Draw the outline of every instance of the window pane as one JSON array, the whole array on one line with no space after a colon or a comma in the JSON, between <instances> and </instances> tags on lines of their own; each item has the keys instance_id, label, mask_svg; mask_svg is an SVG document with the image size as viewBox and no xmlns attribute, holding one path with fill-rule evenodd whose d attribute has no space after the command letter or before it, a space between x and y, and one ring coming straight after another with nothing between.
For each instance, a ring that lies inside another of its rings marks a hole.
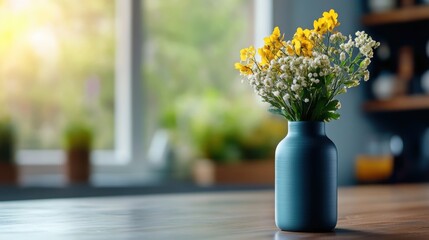
<instances>
[{"instance_id":1,"label":"window pane","mask_svg":"<svg viewBox=\"0 0 429 240\"><path fill-rule=\"evenodd\" d=\"M238 73L234 68L234 62L238 62L240 49L253 44L253 1L247 0L165 0L161 1L153 0L145 0L143 8L144 41L143 60L143 77L145 88L146 121L145 126L148 141L157 129L162 128L172 129L177 139L176 144L186 145L179 149L186 151L193 157L209 157L226 159L243 158L247 157L238 153L237 136L253 131L256 123L261 123L263 117L268 117L247 84L241 84ZM203 151L211 151L210 156ZM251 137L243 137L248 141Z\"/></svg>"},{"instance_id":2,"label":"window pane","mask_svg":"<svg viewBox=\"0 0 429 240\"><path fill-rule=\"evenodd\" d=\"M42 149L61 148L62 130L68 122L83 118L95 124L95 148L113 148L113 111L114 97L113 92L115 38L114 31L114 1L104 0L78 1L72 0L8 0L0 2L0 108L3 114L11 115L18 131L18 147L26 149Z\"/></svg>"}]
</instances>

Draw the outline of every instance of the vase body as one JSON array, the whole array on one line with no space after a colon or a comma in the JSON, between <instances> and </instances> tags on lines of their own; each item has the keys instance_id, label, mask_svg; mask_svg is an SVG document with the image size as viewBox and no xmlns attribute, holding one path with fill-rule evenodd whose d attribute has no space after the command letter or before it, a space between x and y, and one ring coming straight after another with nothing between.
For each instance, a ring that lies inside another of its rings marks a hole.
<instances>
[{"instance_id":1,"label":"vase body","mask_svg":"<svg viewBox=\"0 0 429 240\"><path fill-rule=\"evenodd\" d=\"M321 232L326 231L331 231L335 228L337 221L337 150L333 142L326 136L325 129L325 123L321 122L289 122L288 135L277 145L275 156L275 219L277 227L285 231Z\"/></svg>"}]
</instances>

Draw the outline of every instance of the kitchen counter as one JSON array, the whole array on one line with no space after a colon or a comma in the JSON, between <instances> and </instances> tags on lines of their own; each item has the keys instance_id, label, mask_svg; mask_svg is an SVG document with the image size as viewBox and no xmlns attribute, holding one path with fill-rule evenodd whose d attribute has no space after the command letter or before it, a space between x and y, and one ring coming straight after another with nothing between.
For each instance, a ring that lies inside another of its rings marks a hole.
<instances>
[{"instance_id":1,"label":"kitchen counter","mask_svg":"<svg viewBox=\"0 0 429 240\"><path fill-rule=\"evenodd\" d=\"M151 239L257 239L378 239L429 239L429 184L414 184L410 185L388 185L339 188L339 213L336 231L325 233L300 233L279 231L274 224L274 192L270 190L215 192L103 197L12 201L0 202L0 239L7 239Z\"/></svg>"}]
</instances>

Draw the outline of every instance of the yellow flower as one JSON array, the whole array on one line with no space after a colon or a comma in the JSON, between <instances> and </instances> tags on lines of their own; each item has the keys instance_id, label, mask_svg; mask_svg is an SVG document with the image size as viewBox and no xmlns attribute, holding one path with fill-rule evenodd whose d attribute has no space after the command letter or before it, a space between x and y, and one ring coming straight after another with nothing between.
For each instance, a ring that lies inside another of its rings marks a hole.
<instances>
[{"instance_id":1,"label":"yellow flower","mask_svg":"<svg viewBox=\"0 0 429 240\"><path fill-rule=\"evenodd\" d=\"M313 56L312 55L312 51L314 43L313 42L310 38L311 36L311 31L308 29L303 30L302 28L297 28L297 30L292 41L292 44L297 55L303 55L309 57Z\"/></svg>"},{"instance_id":2,"label":"yellow flower","mask_svg":"<svg viewBox=\"0 0 429 240\"><path fill-rule=\"evenodd\" d=\"M309 39L311 32L309 29L304 29L304 30L300 27L298 27L296 32L294 36L294 38L301 39Z\"/></svg>"},{"instance_id":3,"label":"yellow flower","mask_svg":"<svg viewBox=\"0 0 429 240\"><path fill-rule=\"evenodd\" d=\"M270 37L271 42L275 42L280 40L281 35L280 30L278 26L276 26L273 31Z\"/></svg>"},{"instance_id":4,"label":"yellow flower","mask_svg":"<svg viewBox=\"0 0 429 240\"><path fill-rule=\"evenodd\" d=\"M271 40L270 36L266 36L268 37L263 38L265 46L266 45L271 45Z\"/></svg>"},{"instance_id":5,"label":"yellow flower","mask_svg":"<svg viewBox=\"0 0 429 240\"><path fill-rule=\"evenodd\" d=\"M240 63L236 62L238 63L235 63L235 69L239 70L241 74L248 75L252 74L254 72L251 69L250 65L244 65Z\"/></svg>"},{"instance_id":6,"label":"yellow flower","mask_svg":"<svg viewBox=\"0 0 429 240\"><path fill-rule=\"evenodd\" d=\"M273 30L272 34L269 36L264 38L264 44L263 48L259 48L258 53L261 57L261 64L262 66L267 65L271 62L270 61L276 57L280 57L283 53L279 50L285 45L284 39L284 35L281 34L279 27L276 26Z\"/></svg>"},{"instance_id":7,"label":"yellow flower","mask_svg":"<svg viewBox=\"0 0 429 240\"><path fill-rule=\"evenodd\" d=\"M286 50L287 54L291 56L293 56L295 54L294 47L291 45L287 45Z\"/></svg>"},{"instance_id":8,"label":"yellow flower","mask_svg":"<svg viewBox=\"0 0 429 240\"><path fill-rule=\"evenodd\" d=\"M246 61L250 58L251 59L253 58L255 54L255 50L253 46L249 46L248 48L241 49L240 52L240 57L241 61Z\"/></svg>"},{"instance_id":9,"label":"yellow flower","mask_svg":"<svg viewBox=\"0 0 429 240\"><path fill-rule=\"evenodd\" d=\"M336 26L337 28L340 24L340 22L338 22L338 13L334 12L336 11L332 9L328 12L324 12L323 15L323 17L326 21L328 26L328 30L332 32L333 31Z\"/></svg>"},{"instance_id":10,"label":"yellow flower","mask_svg":"<svg viewBox=\"0 0 429 240\"><path fill-rule=\"evenodd\" d=\"M314 31L321 35L325 34L328 30L328 23L326 19L322 17L317 20L314 20L313 27L314 25Z\"/></svg>"},{"instance_id":11,"label":"yellow flower","mask_svg":"<svg viewBox=\"0 0 429 240\"><path fill-rule=\"evenodd\" d=\"M279 27L276 26L273 31L271 35L267 37L264 38L264 44L267 45L271 45L283 42L284 36L281 35Z\"/></svg>"},{"instance_id":12,"label":"yellow flower","mask_svg":"<svg viewBox=\"0 0 429 240\"><path fill-rule=\"evenodd\" d=\"M261 65L265 65L269 64L272 59L274 59L275 56L272 51L270 47L270 46L265 45L263 48L259 48L258 51L258 52L261 57Z\"/></svg>"},{"instance_id":13,"label":"yellow flower","mask_svg":"<svg viewBox=\"0 0 429 240\"><path fill-rule=\"evenodd\" d=\"M303 53L304 56L311 57L312 55L313 43L307 40L305 40L301 42L302 49L301 49Z\"/></svg>"},{"instance_id":14,"label":"yellow flower","mask_svg":"<svg viewBox=\"0 0 429 240\"><path fill-rule=\"evenodd\" d=\"M295 49L295 51L297 55L301 55L301 44L300 40L296 39L294 39L293 38L292 43Z\"/></svg>"},{"instance_id":15,"label":"yellow flower","mask_svg":"<svg viewBox=\"0 0 429 240\"><path fill-rule=\"evenodd\" d=\"M285 45L284 37L285 36L281 34L279 27L275 27L271 35L267 37L264 38L264 49L262 50L258 50L258 52L264 60L263 60L262 64L264 65L272 59L274 59L274 56L281 56L282 54L283 53L279 50Z\"/></svg>"}]
</instances>

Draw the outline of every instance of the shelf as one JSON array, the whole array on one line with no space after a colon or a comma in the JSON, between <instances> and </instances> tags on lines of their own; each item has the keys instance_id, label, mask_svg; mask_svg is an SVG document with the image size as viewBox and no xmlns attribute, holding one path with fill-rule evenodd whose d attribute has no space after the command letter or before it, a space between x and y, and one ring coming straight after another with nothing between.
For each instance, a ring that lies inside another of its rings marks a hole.
<instances>
[{"instance_id":1,"label":"shelf","mask_svg":"<svg viewBox=\"0 0 429 240\"><path fill-rule=\"evenodd\" d=\"M362 23L367 26L383 25L384 24L401 23L410 22L414 21L429 20L429 6L425 5L425 6L420 5L420 6L407 7L390 11L378 13L374 13L368 14L362 17Z\"/></svg>"},{"instance_id":2,"label":"shelf","mask_svg":"<svg viewBox=\"0 0 429 240\"><path fill-rule=\"evenodd\" d=\"M363 106L363 110L367 112L376 112L399 111L423 110L429 110L429 96L425 95L416 95L414 96L409 96L399 97L388 100L379 100L366 102Z\"/></svg>"}]
</instances>

